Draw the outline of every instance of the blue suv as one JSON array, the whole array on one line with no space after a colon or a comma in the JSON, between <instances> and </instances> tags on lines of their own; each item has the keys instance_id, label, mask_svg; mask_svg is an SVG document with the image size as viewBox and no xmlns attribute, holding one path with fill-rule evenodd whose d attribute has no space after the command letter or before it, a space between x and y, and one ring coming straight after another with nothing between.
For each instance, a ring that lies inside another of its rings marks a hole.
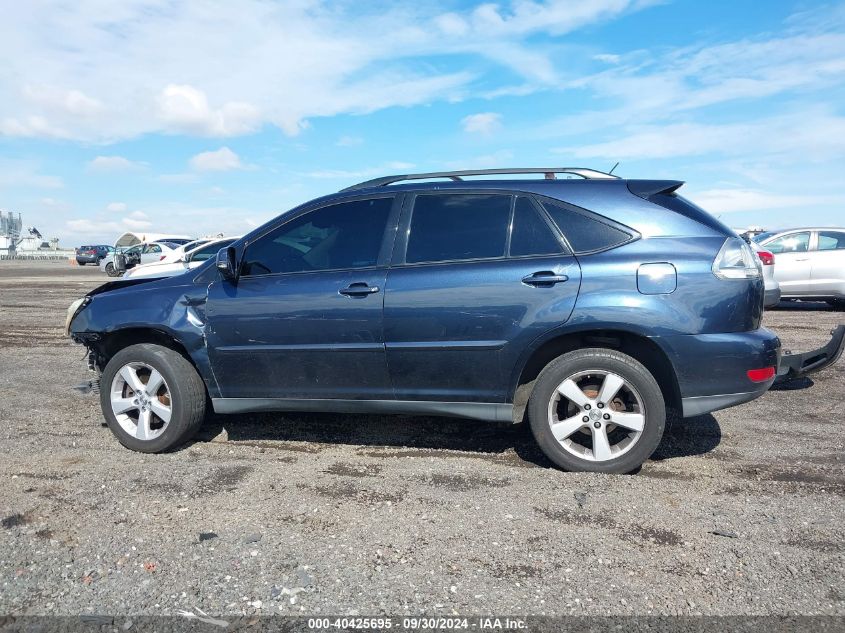
<instances>
[{"instance_id":1,"label":"blue suv","mask_svg":"<svg viewBox=\"0 0 845 633\"><path fill-rule=\"evenodd\" d=\"M679 181L625 180L590 169L540 168L411 174L371 180L292 209L239 240L198 269L168 279L128 279L104 284L73 304L68 311L68 333L89 350L89 367L97 372L102 409L110 429L124 446L144 453L165 451L188 441L202 424L207 405L224 414L264 411L310 411L444 415L496 421L528 422L539 445L552 462L569 471L630 472L646 461L661 441L668 408L688 417L747 402L765 393L777 376L781 353L778 336L761 326L764 290L760 263L747 243L716 219L678 195ZM836 350L810 368L801 356L785 369L792 374L833 362Z\"/></svg>"}]
</instances>

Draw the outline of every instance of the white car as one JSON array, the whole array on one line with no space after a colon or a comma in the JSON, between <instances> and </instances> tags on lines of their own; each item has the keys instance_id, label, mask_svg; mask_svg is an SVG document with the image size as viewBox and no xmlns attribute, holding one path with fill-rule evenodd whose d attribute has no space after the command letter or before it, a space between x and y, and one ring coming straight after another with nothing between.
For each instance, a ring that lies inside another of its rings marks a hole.
<instances>
[{"instance_id":1,"label":"white car","mask_svg":"<svg viewBox=\"0 0 845 633\"><path fill-rule=\"evenodd\" d=\"M774 272L784 299L805 299L826 301L834 307L845 308L845 228L815 227L766 232L755 237L754 241L766 250L774 254L777 261Z\"/></svg>"},{"instance_id":2,"label":"white car","mask_svg":"<svg viewBox=\"0 0 845 633\"><path fill-rule=\"evenodd\" d=\"M207 241L183 253L174 260L169 256L161 261L137 266L126 272L124 278L138 279L136 278L169 277L180 274L197 267L210 258L214 258L219 250L233 243L239 237L230 237L226 238L218 238Z\"/></svg>"},{"instance_id":3,"label":"white car","mask_svg":"<svg viewBox=\"0 0 845 633\"><path fill-rule=\"evenodd\" d=\"M159 242L145 243L136 245L121 251L116 250L112 257L103 259L100 265L100 269L110 276L119 276L120 272L115 264L115 258L119 255L124 255L128 270L136 266L161 261L169 255L181 248L182 244L177 242L163 241Z\"/></svg>"}]
</instances>

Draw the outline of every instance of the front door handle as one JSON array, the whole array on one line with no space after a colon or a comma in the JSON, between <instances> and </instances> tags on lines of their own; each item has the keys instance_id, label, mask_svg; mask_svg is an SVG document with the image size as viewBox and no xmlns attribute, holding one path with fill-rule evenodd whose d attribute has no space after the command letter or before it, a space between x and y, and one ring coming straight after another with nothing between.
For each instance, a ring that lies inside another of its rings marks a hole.
<instances>
[{"instance_id":1,"label":"front door handle","mask_svg":"<svg viewBox=\"0 0 845 633\"><path fill-rule=\"evenodd\" d=\"M367 283L361 282L356 282L343 289L339 290L339 293L346 296L365 296L379 292L380 288L377 286L371 286Z\"/></svg>"},{"instance_id":2,"label":"front door handle","mask_svg":"<svg viewBox=\"0 0 845 633\"><path fill-rule=\"evenodd\" d=\"M522 278L522 283L537 287L550 287L556 284L568 281L568 275L555 274L553 271L539 271Z\"/></svg>"}]
</instances>

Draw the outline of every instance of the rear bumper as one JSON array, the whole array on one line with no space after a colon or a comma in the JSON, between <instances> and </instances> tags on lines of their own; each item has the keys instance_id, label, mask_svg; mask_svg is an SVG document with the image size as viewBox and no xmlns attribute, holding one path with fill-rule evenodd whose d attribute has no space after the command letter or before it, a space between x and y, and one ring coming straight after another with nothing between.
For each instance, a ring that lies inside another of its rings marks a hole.
<instances>
[{"instance_id":1,"label":"rear bumper","mask_svg":"<svg viewBox=\"0 0 845 633\"><path fill-rule=\"evenodd\" d=\"M778 382L786 382L821 370L836 362L842 355L845 350L845 324L841 324L831 331L831 339L826 345L815 350L797 354L793 354L789 351L784 352L779 363L776 380Z\"/></svg>"},{"instance_id":2,"label":"rear bumper","mask_svg":"<svg viewBox=\"0 0 845 633\"><path fill-rule=\"evenodd\" d=\"M776 305L780 302L781 296L781 291L779 287L775 287L777 288L766 289L764 295L764 307L772 307Z\"/></svg>"},{"instance_id":3,"label":"rear bumper","mask_svg":"<svg viewBox=\"0 0 845 633\"><path fill-rule=\"evenodd\" d=\"M752 382L747 375L748 370L779 367L781 351L780 340L773 332L764 327L752 331L731 333L671 336L654 339L666 352L675 370L682 403L684 417L699 415L750 401L764 394L773 383L775 378L760 382Z\"/></svg>"},{"instance_id":4,"label":"rear bumper","mask_svg":"<svg viewBox=\"0 0 845 633\"><path fill-rule=\"evenodd\" d=\"M682 416L686 418L700 415L731 407L751 401L765 394L773 382L768 381L763 388L743 393L724 394L692 397L682 399Z\"/></svg>"}]
</instances>

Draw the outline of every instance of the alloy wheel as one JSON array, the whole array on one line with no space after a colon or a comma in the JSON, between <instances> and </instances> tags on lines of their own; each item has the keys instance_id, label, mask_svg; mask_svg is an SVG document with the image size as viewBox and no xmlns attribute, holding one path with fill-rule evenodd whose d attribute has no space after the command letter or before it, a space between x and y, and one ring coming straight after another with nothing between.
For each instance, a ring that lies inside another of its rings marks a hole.
<instances>
[{"instance_id":1,"label":"alloy wheel","mask_svg":"<svg viewBox=\"0 0 845 633\"><path fill-rule=\"evenodd\" d=\"M550 399L548 410L548 420L553 435L564 450L581 459L598 462L614 459L628 452L638 441L645 425L646 413L642 398L634 386L618 374L603 370L589 370L576 373L560 383Z\"/></svg>"},{"instance_id":2,"label":"alloy wheel","mask_svg":"<svg viewBox=\"0 0 845 633\"><path fill-rule=\"evenodd\" d=\"M118 423L125 432L139 440L146 441L155 439L161 435L169 424L172 414L172 404L170 390L162 375L154 368L143 362L134 362L124 365L115 375L111 386L110 401L112 410Z\"/></svg>"}]
</instances>

